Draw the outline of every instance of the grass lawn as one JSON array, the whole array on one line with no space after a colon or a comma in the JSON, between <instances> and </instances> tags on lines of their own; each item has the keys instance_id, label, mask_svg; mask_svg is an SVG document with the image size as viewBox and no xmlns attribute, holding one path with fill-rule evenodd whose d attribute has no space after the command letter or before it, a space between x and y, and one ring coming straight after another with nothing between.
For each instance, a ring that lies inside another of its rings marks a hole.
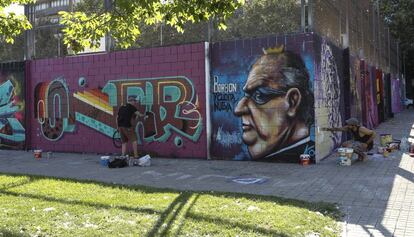
<instances>
[{"instance_id":1,"label":"grass lawn","mask_svg":"<svg viewBox=\"0 0 414 237\"><path fill-rule=\"evenodd\" d=\"M310 203L273 197L231 193L207 192L181 192L172 190L151 188L139 186L120 186L94 182L36 176L0 174L0 236L186 236L305 236L316 232L321 236L340 236L339 227L337 223L340 213L334 205L319 203Z\"/></svg>"}]
</instances>

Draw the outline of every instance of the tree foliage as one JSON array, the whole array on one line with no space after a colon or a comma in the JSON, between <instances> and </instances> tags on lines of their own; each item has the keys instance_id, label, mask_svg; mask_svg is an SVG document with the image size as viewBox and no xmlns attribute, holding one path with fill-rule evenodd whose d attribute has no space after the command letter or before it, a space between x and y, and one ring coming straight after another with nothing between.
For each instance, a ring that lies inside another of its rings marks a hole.
<instances>
[{"instance_id":1,"label":"tree foliage","mask_svg":"<svg viewBox=\"0 0 414 237\"><path fill-rule=\"evenodd\" d=\"M386 21L390 27L392 34L397 38L403 43L405 47L414 48L414 0L380 0L380 11L383 15Z\"/></svg>"},{"instance_id":2,"label":"tree foliage","mask_svg":"<svg viewBox=\"0 0 414 237\"><path fill-rule=\"evenodd\" d=\"M406 71L406 75L408 79L407 83L411 85L411 80L414 79L414 12L414 0L379 0L380 6L380 11L384 17L385 21L387 22L394 37L399 40L405 64ZM409 94L413 93L410 90Z\"/></svg>"},{"instance_id":3,"label":"tree foliage","mask_svg":"<svg viewBox=\"0 0 414 237\"><path fill-rule=\"evenodd\" d=\"M244 0L211 0L207 1L193 0L113 0L111 7L105 11L101 11L99 7L91 9L91 12L84 11L64 12L59 13L62 19L61 23L65 25L64 31L64 43L70 47L76 52L82 51L86 47L94 48L99 46L99 40L109 32L117 45L123 48L127 48L136 42L141 33L141 28L142 24L151 26L162 23L172 27L179 32L184 32L184 26L188 23L196 23L209 20L213 18L217 19L219 28L226 29L225 20L232 15L235 10L244 4Z\"/></svg>"},{"instance_id":4,"label":"tree foliage","mask_svg":"<svg viewBox=\"0 0 414 237\"><path fill-rule=\"evenodd\" d=\"M278 33L287 33L296 32L300 30L301 13L300 9L301 9L300 1L294 0L254 0L252 1L246 1L243 7L238 10L238 13L227 21L227 30L214 35L214 40L225 40L239 38L249 38Z\"/></svg>"},{"instance_id":5,"label":"tree foliage","mask_svg":"<svg viewBox=\"0 0 414 237\"><path fill-rule=\"evenodd\" d=\"M32 3L36 0L0 0L0 41L4 41L7 43L14 43L14 39L19 35L26 30L31 28L31 24L24 15L19 15L12 13L6 14L4 9L12 4L27 4Z\"/></svg>"}]
</instances>

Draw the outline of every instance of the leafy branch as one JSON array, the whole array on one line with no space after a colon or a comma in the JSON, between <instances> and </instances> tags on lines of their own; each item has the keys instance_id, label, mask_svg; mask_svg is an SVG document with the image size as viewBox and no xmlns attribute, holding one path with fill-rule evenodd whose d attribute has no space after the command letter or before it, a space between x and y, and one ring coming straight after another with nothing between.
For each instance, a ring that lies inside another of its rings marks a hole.
<instances>
[{"instance_id":1,"label":"leafy branch","mask_svg":"<svg viewBox=\"0 0 414 237\"><path fill-rule=\"evenodd\" d=\"M19 35L26 30L31 29L31 24L24 15L17 15L13 13L6 14L4 11L5 7L6 7L12 4L26 4L33 3L35 0L1 0L0 3L0 41L4 41L7 43L14 43L14 39Z\"/></svg>"},{"instance_id":2,"label":"leafy branch","mask_svg":"<svg viewBox=\"0 0 414 237\"><path fill-rule=\"evenodd\" d=\"M81 51L87 47L94 48L99 46L99 39L110 33L116 44L122 48L127 48L136 42L141 33L140 25L154 25L162 22L174 28L179 32L184 32L184 27L186 23L196 23L209 20L213 18L218 19L220 29L226 29L225 20L232 15L235 10L244 4L244 0L211 0L207 1L193 0L115 0L111 9L107 11L103 12L90 13L78 11L72 12L60 12L61 22L65 27L63 30L64 34L64 43L76 52Z\"/></svg>"}]
</instances>

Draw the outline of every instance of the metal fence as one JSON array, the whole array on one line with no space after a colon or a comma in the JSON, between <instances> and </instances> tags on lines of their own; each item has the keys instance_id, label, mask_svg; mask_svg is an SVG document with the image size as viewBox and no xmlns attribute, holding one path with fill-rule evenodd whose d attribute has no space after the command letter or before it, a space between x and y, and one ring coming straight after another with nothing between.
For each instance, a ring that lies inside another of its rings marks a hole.
<instances>
[{"instance_id":1,"label":"metal fence","mask_svg":"<svg viewBox=\"0 0 414 237\"><path fill-rule=\"evenodd\" d=\"M187 25L183 34L179 33L174 29L164 24L160 24L153 26L141 26L142 34L136 43L132 48L164 46L204 41L212 42L259 37L267 35L291 33L303 31L314 31L328 38L338 46L343 47L349 47L352 54L366 60L371 64L389 72L396 73L400 71L398 42L390 36L388 27L384 24L377 5L369 0L248 0L242 8L237 10L233 17L227 20L227 31L219 30L215 21ZM26 34L27 38L26 50L29 54L28 58L40 58L66 56L68 53L62 42L60 31L61 27L56 21L56 15L50 14L50 10L41 10L49 13L43 16L35 11L36 5L26 7L26 13L34 25L34 29ZM21 42L20 47L12 46L0 45L0 61L21 60L23 56ZM40 0L39 4L51 1L45 0ZM116 44L111 50L118 50ZM74 1L70 0L70 6Z\"/></svg>"},{"instance_id":2,"label":"metal fence","mask_svg":"<svg viewBox=\"0 0 414 237\"><path fill-rule=\"evenodd\" d=\"M398 73L400 69L398 41L393 38L389 33L389 29L384 22L378 7L377 3L369 0L314 0L312 6L314 23L312 28L320 34L327 37L339 46L345 47L349 46L351 54L366 60L371 64L391 73Z\"/></svg>"},{"instance_id":3,"label":"metal fence","mask_svg":"<svg viewBox=\"0 0 414 237\"><path fill-rule=\"evenodd\" d=\"M172 45L204 41L211 42L225 41L238 39L259 37L267 35L288 33L301 32L301 2L296 0L248 0L242 8L237 10L233 16L226 21L227 26L227 30L219 30L217 24L214 20L196 24L188 24L184 29L184 33L179 33L168 25L162 24L150 27L143 27L142 34L135 47L150 47L168 45Z\"/></svg>"}]
</instances>

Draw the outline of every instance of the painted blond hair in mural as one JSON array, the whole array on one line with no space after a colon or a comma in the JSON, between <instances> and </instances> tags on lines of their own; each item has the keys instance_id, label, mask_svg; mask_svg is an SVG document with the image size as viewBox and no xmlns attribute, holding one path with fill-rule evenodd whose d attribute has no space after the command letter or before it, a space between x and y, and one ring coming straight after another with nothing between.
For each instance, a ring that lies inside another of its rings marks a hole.
<instances>
[{"instance_id":1,"label":"painted blond hair in mural","mask_svg":"<svg viewBox=\"0 0 414 237\"><path fill-rule=\"evenodd\" d=\"M319 98L316 101L316 107L325 111L321 114L325 114L323 115L318 123L323 126L328 127L342 127L342 118L340 108L340 101L341 97L340 86L340 80L337 67L333 53L331 48L324 39L322 44L321 53L320 78L320 83L317 90ZM330 150L337 146L341 143L341 133L336 132L331 135L329 145L324 141L325 146L328 145Z\"/></svg>"}]
</instances>

